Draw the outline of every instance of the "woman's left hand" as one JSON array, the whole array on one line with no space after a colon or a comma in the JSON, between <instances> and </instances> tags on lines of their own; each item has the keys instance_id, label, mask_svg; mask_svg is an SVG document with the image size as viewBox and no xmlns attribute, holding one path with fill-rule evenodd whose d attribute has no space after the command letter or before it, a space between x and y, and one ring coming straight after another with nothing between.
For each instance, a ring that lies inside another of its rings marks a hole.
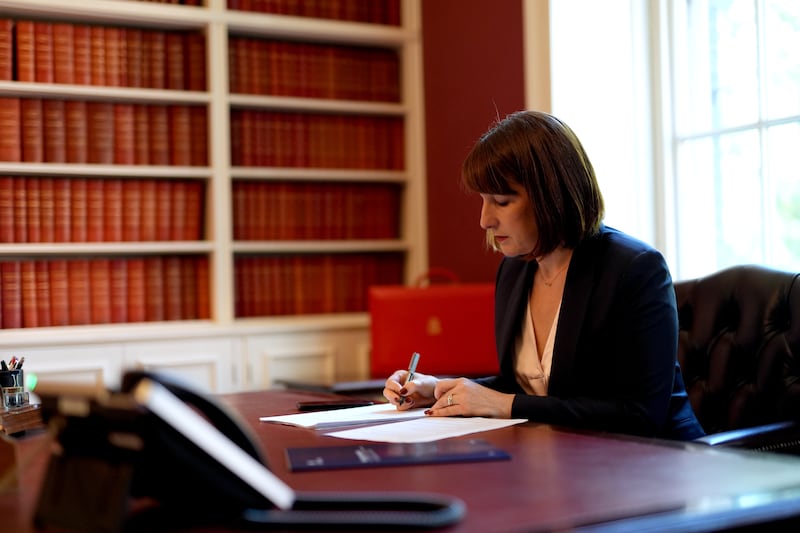
<instances>
[{"instance_id":1,"label":"woman's left hand","mask_svg":"<svg viewBox=\"0 0 800 533\"><path fill-rule=\"evenodd\" d=\"M510 418L514 395L499 392L476 383L466 378L459 378L455 379L439 379L434 390L435 402L425 413L434 416L476 416L496 418Z\"/></svg>"}]
</instances>

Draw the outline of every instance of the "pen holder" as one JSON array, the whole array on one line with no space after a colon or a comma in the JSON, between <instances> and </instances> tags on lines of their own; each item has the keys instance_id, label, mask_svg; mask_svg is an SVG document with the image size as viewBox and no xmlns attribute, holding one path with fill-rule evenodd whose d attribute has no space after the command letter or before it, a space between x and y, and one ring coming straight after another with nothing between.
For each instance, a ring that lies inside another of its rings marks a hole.
<instances>
[{"instance_id":1,"label":"pen holder","mask_svg":"<svg viewBox=\"0 0 800 533\"><path fill-rule=\"evenodd\" d=\"M29 394L24 387L24 372L21 368L16 370L0 371L0 389L2 392L2 400L4 409L6 410L24 406L29 404Z\"/></svg>"}]
</instances>

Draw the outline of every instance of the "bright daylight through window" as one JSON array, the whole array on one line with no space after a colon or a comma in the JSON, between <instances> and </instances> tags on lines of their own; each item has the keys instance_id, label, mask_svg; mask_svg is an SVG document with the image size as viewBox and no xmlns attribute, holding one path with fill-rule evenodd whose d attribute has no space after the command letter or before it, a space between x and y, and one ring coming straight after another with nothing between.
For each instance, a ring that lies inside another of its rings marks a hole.
<instances>
[{"instance_id":1,"label":"bright daylight through window","mask_svg":"<svg viewBox=\"0 0 800 533\"><path fill-rule=\"evenodd\" d=\"M672 14L673 146L675 178L677 265L682 278L699 276L733 264L758 263L800 272L800 172L796 161L800 151L800 0L674 0Z\"/></svg>"}]
</instances>

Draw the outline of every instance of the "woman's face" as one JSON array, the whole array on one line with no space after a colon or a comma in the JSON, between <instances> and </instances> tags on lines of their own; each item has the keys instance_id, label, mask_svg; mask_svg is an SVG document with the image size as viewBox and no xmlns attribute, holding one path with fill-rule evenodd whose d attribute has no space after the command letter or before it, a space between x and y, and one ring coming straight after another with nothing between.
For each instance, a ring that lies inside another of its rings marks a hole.
<instances>
[{"instance_id":1,"label":"woman's face","mask_svg":"<svg viewBox=\"0 0 800 533\"><path fill-rule=\"evenodd\" d=\"M534 248L538 239L538 231L527 192L523 188L516 185L512 185L513 194L480 194L482 201L480 224L483 229L492 233L496 244L501 252L506 256L517 256L529 254Z\"/></svg>"}]
</instances>

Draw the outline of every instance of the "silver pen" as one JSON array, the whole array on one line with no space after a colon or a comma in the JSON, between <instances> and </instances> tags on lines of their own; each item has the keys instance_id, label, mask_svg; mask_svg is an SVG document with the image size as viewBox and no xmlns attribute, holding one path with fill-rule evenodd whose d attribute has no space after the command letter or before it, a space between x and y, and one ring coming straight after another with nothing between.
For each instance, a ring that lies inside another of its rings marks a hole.
<instances>
[{"instance_id":1,"label":"silver pen","mask_svg":"<svg viewBox=\"0 0 800 533\"><path fill-rule=\"evenodd\" d=\"M407 379L405 380L404 387L413 379L419 361L420 355L418 352L414 352L411 357L410 363L409 363ZM399 400L400 404L404 403L405 397L401 396Z\"/></svg>"}]
</instances>

